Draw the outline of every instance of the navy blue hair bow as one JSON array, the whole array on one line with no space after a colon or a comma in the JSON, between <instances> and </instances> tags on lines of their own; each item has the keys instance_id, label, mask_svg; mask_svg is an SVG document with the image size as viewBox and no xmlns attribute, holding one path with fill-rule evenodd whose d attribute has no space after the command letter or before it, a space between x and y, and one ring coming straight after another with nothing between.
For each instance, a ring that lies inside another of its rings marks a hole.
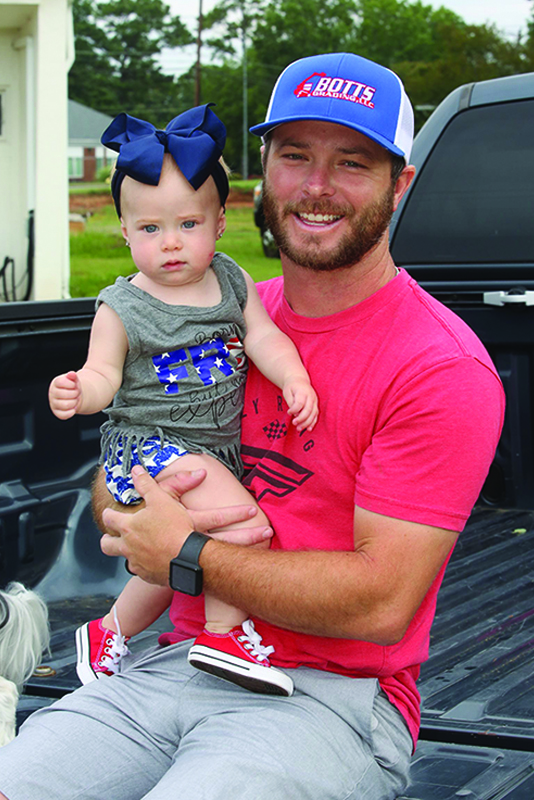
<instances>
[{"instance_id":1,"label":"navy blue hair bow","mask_svg":"<svg viewBox=\"0 0 534 800\"><path fill-rule=\"evenodd\" d=\"M196 191L211 174L214 178L223 207L226 201L229 189L227 175L219 160L226 142L226 128L210 108L210 104L192 108L171 120L164 130L158 130L150 123L123 113L117 116L103 133L101 139L102 144L119 153L111 186L117 212L120 217L120 188L125 175L145 184L158 185L165 152L169 152L185 177Z\"/></svg>"}]
</instances>

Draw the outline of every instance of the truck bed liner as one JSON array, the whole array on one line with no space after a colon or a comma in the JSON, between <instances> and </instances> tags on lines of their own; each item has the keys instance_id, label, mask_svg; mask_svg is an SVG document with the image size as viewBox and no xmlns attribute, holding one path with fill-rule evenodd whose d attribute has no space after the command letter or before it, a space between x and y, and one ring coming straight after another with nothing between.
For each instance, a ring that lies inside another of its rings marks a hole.
<instances>
[{"instance_id":1,"label":"truck bed liner","mask_svg":"<svg viewBox=\"0 0 534 800\"><path fill-rule=\"evenodd\" d=\"M509 511L481 506L475 509L449 563L439 597L436 618L432 631L430 659L423 665L419 686L423 700L421 738L413 761L411 785L401 800L449 800L465 797L481 800L532 800L534 793L534 615L534 539L534 513L527 511ZM19 722L34 710L78 686L75 670L74 630L83 621L103 615L114 598L108 594L87 594L83 596L54 600L49 603L52 632L51 656L45 660L45 674L31 679L19 706ZM170 628L166 613L151 628L133 639L131 645L133 651L155 645L159 633ZM78 514L79 525L92 526L89 514ZM118 586L128 578L120 569L114 579Z\"/></svg>"},{"instance_id":2,"label":"truck bed liner","mask_svg":"<svg viewBox=\"0 0 534 800\"><path fill-rule=\"evenodd\" d=\"M529 511L505 511L477 507L459 541L448 568L438 600L437 613L431 636L430 658L423 666L419 685L423 700L423 728L436 734L446 726L449 733L468 734L514 737L518 746L534 750L534 590L534 514Z\"/></svg>"}]
</instances>

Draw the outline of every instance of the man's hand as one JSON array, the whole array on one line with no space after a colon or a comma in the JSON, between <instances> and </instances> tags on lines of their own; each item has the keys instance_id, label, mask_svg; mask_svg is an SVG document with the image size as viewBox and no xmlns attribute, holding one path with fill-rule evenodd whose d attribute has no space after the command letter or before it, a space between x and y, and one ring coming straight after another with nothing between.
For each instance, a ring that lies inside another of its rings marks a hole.
<instances>
[{"instance_id":1,"label":"man's hand","mask_svg":"<svg viewBox=\"0 0 534 800\"><path fill-rule=\"evenodd\" d=\"M101 514L107 532L101 539L101 549L107 555L127 558L129 570L151 584L168 585L169 563L179 552L186 538L193 529L208 533L215 539L243 545L256 544L270 538L273 530L265 527L243 528L215 533L209 531L253 518L258 510L253 506L238 506L205 511L187 511L177 497L169 493L169 485L166 491L138 465L132 468L132 477L136 488L146 504L134 514L106 508ZM182 482L178 478L177 487Z\"/></svg>"}]
</instances>

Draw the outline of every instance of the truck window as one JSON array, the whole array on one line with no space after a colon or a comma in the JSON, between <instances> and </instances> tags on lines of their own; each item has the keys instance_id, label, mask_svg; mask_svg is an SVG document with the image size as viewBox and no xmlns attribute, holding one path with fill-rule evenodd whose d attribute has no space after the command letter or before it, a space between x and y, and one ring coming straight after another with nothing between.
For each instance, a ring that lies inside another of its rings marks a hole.
<instances>
[{"instance_id":1,"label":"truck window","mask_svg":"<svg viewBox=\"0 0 534 800\"><path fill-rule=\"evenodd\" d=\"M393 256L397 264L419 264L529 262L534 261L534 147L533 142L534 120L534 101L528 100L496 105L470 108L456 116L446 128L422 170L406 203L395 234Z\"/></svg>"}]
</instances>

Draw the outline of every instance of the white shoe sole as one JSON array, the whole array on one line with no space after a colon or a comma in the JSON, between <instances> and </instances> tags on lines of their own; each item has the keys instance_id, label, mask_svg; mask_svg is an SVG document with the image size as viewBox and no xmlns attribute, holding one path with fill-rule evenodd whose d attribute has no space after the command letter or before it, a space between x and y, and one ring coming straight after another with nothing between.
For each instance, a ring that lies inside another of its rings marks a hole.
<instances>
[{"instance_id":1,"label":"white shoe sole","mask_svg":"<svg viewBox=\"0 0 534 800\"><path fill-rule=\"evenodd\" d=\"M193 645L188 654L188 660L191 665L200 670L243 687L252 692L284 696L288 697L292 695L294 688L292 679L282 671L274 667L261 666L203 645Z\"/></svg>"},{"instance_id":2,"label":"white shoe sole","mask_svg":"<svg viewBox=\"0 0 534 800\"><path fill-rule=\"evenodd\" d=\"M82 684L86 684L98 679L100 675L95 672L90 663L90 645L88 629L88 623L86 623L76 630L76 641L77 659L76 670L78 677Z\"/></svg>"}]
</instances>

